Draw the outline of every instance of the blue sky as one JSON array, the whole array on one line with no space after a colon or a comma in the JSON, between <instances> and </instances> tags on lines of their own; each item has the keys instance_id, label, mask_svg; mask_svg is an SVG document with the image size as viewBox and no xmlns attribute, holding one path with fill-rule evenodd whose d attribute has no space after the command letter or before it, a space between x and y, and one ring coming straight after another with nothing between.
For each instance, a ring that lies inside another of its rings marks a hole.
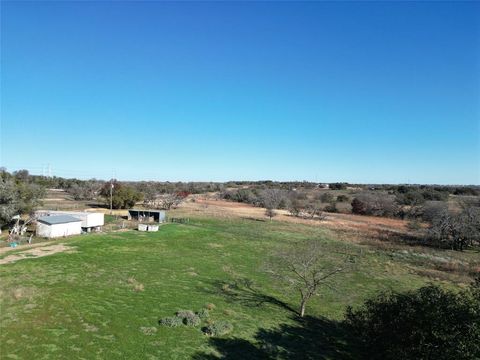
<instances>
[{"instance_id":1,"label":"blue sky","mask_svg":"<svg viewBox=\"0 0 480 360\"><path fill-rule=\"evenodd\" d=\"M472 2L173 2L1 2L1 165L11 170L26 168L37 174L49 163L55 176L111 178L113 172L121 180L305 180L330 182L480 184L480 3Z\"/></svg>"}]
</instances>

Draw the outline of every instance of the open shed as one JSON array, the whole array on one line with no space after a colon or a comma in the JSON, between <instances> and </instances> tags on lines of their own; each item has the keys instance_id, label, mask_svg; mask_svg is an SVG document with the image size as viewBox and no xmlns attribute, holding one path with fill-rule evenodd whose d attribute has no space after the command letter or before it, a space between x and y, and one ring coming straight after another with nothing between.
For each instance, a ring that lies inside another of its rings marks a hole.
<instances>
[{"instance_id":1,"label":"open shed","mask_svg":"<svg viewBox=\"0 0 480 360\"><path fill-rule=\"evenodd\" d=\"M82 230L81 225L83 220L67 215L56 215L54 216L49 216L39 217L37 220L36 235L40 237L52 238L59 237L69 236L74 235L81 234Z\"/></svg>"},{"instance_id":2,"label":"open shed","mask_svg":"<svg viewBox=\"0 0 480 360\"><path fill-rule=\"evenodd\" d=\"M153 222L162 223L166 221L166 216L165 211L159 210L147 210L132 209L128 210L128 220L137 220L141 222Z\"/></svg>"}]
</instances>

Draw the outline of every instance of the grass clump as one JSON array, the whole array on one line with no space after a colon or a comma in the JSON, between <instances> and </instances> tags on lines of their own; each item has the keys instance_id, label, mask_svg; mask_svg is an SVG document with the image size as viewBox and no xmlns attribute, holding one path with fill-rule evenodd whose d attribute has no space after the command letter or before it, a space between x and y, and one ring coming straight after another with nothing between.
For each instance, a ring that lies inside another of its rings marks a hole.
<instances>
[{"instance_id":1,"label":"grass clump","mask_svg":"<svg viewBox=\"0 0 480 360\"><path fill-rule=\"evenodd\" d=\"M201 320L199 316L195 314L191 315L193 316L188 316L183 319L183 323L187 326L195 327L200 325L201 324Z\"/></svg>"},{"instance_id":2,"label":"grass clump","mask_svg":"<svg viewBox=\"0 0 480 360\"><path fill-rule=\"evenodd\" d=\"M176 312L176 316L182 319L184 319L188 317L191 317L195 315L193 311L189 310L180 310Z\"/></svg>"},{"instance_id":3,"label":"grass clump","mask_svg":"<svg viewBox=\"0 0 480 360\"><path fill-rule=\"evenodd\" d=\"M216 306L212 303L208 303L205 305L205 309L210 310L208 311L214 310Z\"/></svg>"},{"instance_id":4,"label":"grass clump","mask_svg":"<svg viewBox=\"0 0 480 360\"><path fill-rule=\"evenodd\" d=\"M174 317L166 317L159 320L159 324L163 326L170 327L177 327L182 325L183 323L183 319L177 316L172 316Z\"/></svg>"},{"instance_id":5,"label":"grass clump","mask_svg":"<svg viewBox=\"0 0 480 360\"><path fill-rule=\"evenodd\" d=\"M197 312L197 316L201 319L203 320L209 318L209 310L204 308L205 309L202 309Z\"/></svg>"},{"instance_id":6,"label":"grass clump","mask_svg":"<svg viewBox=\"0 0 480 360\"><path fill-rule=\"evenodd\" d=\"M203 329L203 330L206 335L213 336L220 336L225 335L229 333L233 330L233 328L232 324L226 321L218 321L214 323L209 325Z\"/></svg>"},{"instance_id":7,"label":"grass clump","mask_svg":"<svg viewBox=\"0 0 480 360\"><path fill-rule=\"evenodd\" d=\"M150 336L155 334L156 332L157 334L157 328L155 327L140 327L140 330L143 334L148 335Z\"/></svg>"}]
</instances>

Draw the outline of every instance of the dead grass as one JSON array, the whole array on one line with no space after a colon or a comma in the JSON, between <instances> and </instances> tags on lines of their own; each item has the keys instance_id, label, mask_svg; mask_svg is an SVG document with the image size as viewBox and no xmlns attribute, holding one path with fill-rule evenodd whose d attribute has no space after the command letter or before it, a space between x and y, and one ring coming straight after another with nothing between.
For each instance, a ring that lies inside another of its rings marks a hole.
<instances>
[{"instance_id":1,"label":"dead grass","mask_svg":"<svg viewBox=\"0 0 480 360\"><path fill-rule=\"evenodd\" d=\"M24 259L30 259L42 257L52 255L57 253L64 252L70 253L75 252L75 248L64 244L56 244L52 245L44 246L39 246L23 251L8 255L1 259L0 260L0 265L5 264L12 263Z\"/></svg>"},{"instance_id":2,"label":"dead grass","mask_svg":"<svg viewBox=\"0 0 480 360\"><path fill-rule=\"evenodd\" d=\"M210 311L215 309L216 308L215 304L211 303L207 303L205 306L206 309Z\"/></svg>"},{"instance_id":3,"label":"dead grass","mask_svg":"<svg viewBox=\"0 0 480 360\"><path fill-rule=\"evenodd\" d=\"M134 277L129 277L127 280L127 282L130 286L131 284L132 289L137 292L143 292L144 290L144 285L136 280Z\"/></svg>"},{"instance_id":4,"label":"dead grass","mask_svg":"<svg viewBox=\"0 0 480 360\"><path fill-rule=\"evenodd\" d=\"M337 239L366 246L375 251L380 251L390 254L397 254L403 251L407 251L409 255L404 259L414 272L435 279L452 281L457 283L468 282L471 277L480 273L480 263L472 260L463 262L458 259L441 260L433 255L438 250L422 246L422 238L408 227L408 221L398 219L338 213L325 213L324 220L294 217L285 210L276 210L277 216L272 220L321 227L332 231ZM174 210L175 215L225 218L238 218L261 221L265 221L265 209L247 204L214 199L200 196L196 196L195 201L188 201L182 204L179 209ZM213 248L218 247L214 242L207 245ZM224 269L227 273L230 269Z\"/></svg>"},{"instance_id":5,"label":"dead grass","mask_svg":"<svg viewBox=\"0 0 480 360\"><path fill-rule=\"evenodd\" d=\"M29 287L25 287L21 286L23 287L17 287L13 289L12 288L11 294L12 298L16 301L27 299L30 301L36 294L36 289L34 288Z\"/></svg>"},{"instance_id":6,"label":"dead grass","mask_svg":"<svg viewBox=\"0 0 480 360\"><path fill-rule=\"evenodd\" d=\"M157 328L155 327L140 327L140 331L144 334L150 336L155 335L157 332Z\"/></svg>"}]
</instances>

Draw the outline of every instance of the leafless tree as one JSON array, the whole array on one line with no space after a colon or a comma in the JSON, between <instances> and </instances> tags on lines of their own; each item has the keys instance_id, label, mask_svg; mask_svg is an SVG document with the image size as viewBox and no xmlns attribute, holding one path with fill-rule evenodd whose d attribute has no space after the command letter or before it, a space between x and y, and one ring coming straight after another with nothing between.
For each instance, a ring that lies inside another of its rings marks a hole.
<instances>
[{"instance_id":1,"label":"leafless tree","mask_svg":"<svg viewBox=\"0 0 480 360\"><path fill-rule=\"evenodd\" d=\"M379 193L368 192L364 192L356 196L351 203L352 207L352 213L357 214L363 215L384 216L391 216L395 215L398 211L398 207L393 196L387 194Z\"/></svg>"},{"instance_id":2,"label":"leafless tree","mask_svg":"<svg viewBox=\"0 0 480 360\"><path fill-rule=\"evenodd\" d=\"M272 218L276 216L277 214L275 210L271 208L266 208L265 214L268 218L269 216L269 218L271 222Z\"/></svg>"},{"instance_id":3,"label":"leafless tree","mask_svg":"<svg viewBox=\"0 0 480 360\"><path fill-rule=\"evenodd\" d=\"M169 210L178 207L180 204L184 199L184 197L177 193L169 193L162 195L160 198L160 206L162 209Z\"/></svg>"},{"instance_id":4,"label":"leafless tree","mask_svg":"<svg viewBox=\"0 0 480 360\"><path fill-rule=\"evenodd\" d=\"M148 187L144 189L143 188L142 192L144 195L144 206L147 208L157 208L159 205L159 195L155 188L151 187Z\"/></svg>"},{"instance_id":5,"label":"leafless tree","mask_svg":"<svg viewBox=\"0 0 480 360\"><path fill-rule=\"evenodd\" d=\"M278 278L299 293L300 300L299 315L304 316L307 303L314 295L318 295L319 291L322 286L333 287L333 281L336 277L339 274L353 268L356 256L347 253L335 254L335 259L332 263L332 255L325 252L332 250L322 248L319 240L307 240L279 250L275 253L267 264L267 270L273 277Z\"/></svg>"},{"instance_id":6,"label":"leafless tree","mask_svg":"<svg viewBox=\"0 0 480 360\"><path fill-rule=\"evenodd\" d=\"M285 195L281 190L277 189L265 189L261 194L261 200L264 207L266 208L265 215L271 219L276 215L275 209L279 209L278 208L281 202L285 199Z\"/></svg>"},{"instance_id":7,"label":"leafless tree","mask_svg":"<svg viewBox=\"0 0 480 360\"><path fill-rule=\"evenodd\" d=\"M268 209L277 209L284 198L285 197L284 192L278 189L265 189L261 194L261 200L264 207Z\"/></svg>"},{"instance_id":8,"label":"leafless tree","mask_svg":"<svg viewBox=\"0 0 480 360\"><path fill-rule=\"evenodd\" d=\"M289 203L288 210L292 216L298 217L302 211L304 207L304 206L303 202L297 199L294 198L289 201Z\"/></svg>"},{"instance_id":9,"label":"leafless tree","mask_svg":"<svg viewBox=\"0 0 480 360\"><path fill-rule=\"evenodd\" d=\"M315 218L318 215L320 215L322 206L321 205L320 203L316 201L311 201L313 202L309 202L305 207L305 212L309 215L311 219Z\"/></svg>"},{"instance_id":10,"label":"leafless tree","mask_svg":"<svg viewBox=\"0 0 480 360\"><path fill-rule=\"evenodd\" d=\"M455 213L445 210L434 219L429 230L430 238L441 246L448 247L454 250L462 251L468 247L476 246L480 244L480 208L476 207L464 207L459 213Z\"/></svg>"}]
</instances>

